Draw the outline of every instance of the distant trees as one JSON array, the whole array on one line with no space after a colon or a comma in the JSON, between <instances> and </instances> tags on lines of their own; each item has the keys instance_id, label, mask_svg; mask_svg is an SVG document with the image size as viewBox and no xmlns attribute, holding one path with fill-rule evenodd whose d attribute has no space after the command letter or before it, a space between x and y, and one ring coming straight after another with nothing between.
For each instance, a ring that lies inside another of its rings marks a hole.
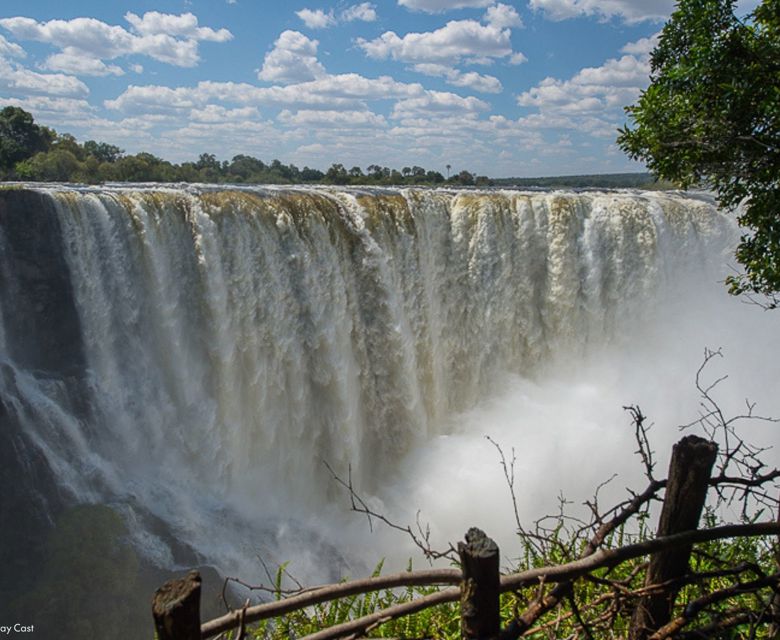
<instances>
[{"instance_id":1,"label":"distant trees","mask_svg":"<svg viewBox=\"0 0 780 640\"><path fill-rule=\"evenodd\" d=\"M6 107L0 113L0 179L93 183L110 182L183 182L269 184L322 183L341 185L440 185L444 184L488 186L493 182L485 176L475 177L469 171L462 171L447 181L441 173L418 166L404 167L400 171L375 164L368 165L365 172L357 165L348 170L343 164L335 163L325 172L307 167L300 169L293 164L286 165L276 158L269 164L251 156L240 154L227 161L219 161L213 153L202 153L195 162L172 163L145 152L128 156L116 145L90 140L80 144L70 133L58 134L54 130L34 124L32 115L17 107Z\"/></svg>"}]
</instances>

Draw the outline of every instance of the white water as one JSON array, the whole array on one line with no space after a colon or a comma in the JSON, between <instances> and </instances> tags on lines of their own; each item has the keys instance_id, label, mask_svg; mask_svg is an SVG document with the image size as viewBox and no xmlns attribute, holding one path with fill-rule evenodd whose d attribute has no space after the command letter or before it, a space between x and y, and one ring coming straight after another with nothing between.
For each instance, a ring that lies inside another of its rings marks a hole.
<instances>
[{"instance_id":1,"label":"white water","mask_svg":"<svg viewBox=\"0 0 780 640\"><path fill-rule=\"evenodd\" d=\"M121 504L141 545L163 564L172 562L165 542L146 531L140 512L146 509L167 523L176 535L221 569L252 579L259 570L252 557L259 550L273 562L294 559L293 572L315 578L341 568L339 554L354 568L385 554L403 558L407 541L381 534L371 539L323 469L323 459L344 475L351 464L353 479L378 508L407 521L421 507L439 542L458 538L469 525L479 524L511 549L512 517L495 450L482 437L488 433L506 448L518 448L523 513L531 518L551 509L559 489L578 501L616 470L620 489L629 482L633 447L622 405L638 402L657 424L659 454L678 436L672 427L695 417L694 377L704 346L725 347L729 370L743 386L728 390L728 403L748 393L770 411L779 370L777 318L729 299L720 283L737 235L732 222L706 202L668 194L556 194L411 192L362 194L338 190L204 191L151 188L52 192L61 226L87 358L92 419L77 421L59 406L56 382L44 384L22 371L21 395L45 420L30 415L29 430L64 484L79 498ZM332 567L313 566L320 543L334 555Z\"/></svg>"}]
</instances>

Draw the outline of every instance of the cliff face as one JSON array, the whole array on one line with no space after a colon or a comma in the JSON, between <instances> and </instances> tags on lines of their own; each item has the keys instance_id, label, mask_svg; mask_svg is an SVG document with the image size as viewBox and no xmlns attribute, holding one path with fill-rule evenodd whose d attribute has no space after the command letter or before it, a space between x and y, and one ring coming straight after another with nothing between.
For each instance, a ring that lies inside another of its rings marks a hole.
<instances>
[{"instance_id":1,"label":"cliff face","mask_svg":"<svg viewBox=\"0 0 780 640\"><path fill-rule=\"evenodd\" d=\"M26 190L0 190L0 302L5 337L3 346L18 366L58 377L77 375L84 370L84 358L78 316L75 306L70 272L64 257L62 233L52 200L44 194Z\"/></svg>"},{"instance_id":2,"label":"cliff face","mask_svg":"<svg viewBox=\"0 0 780 640\"><path fill-rule=\"evenodd\" d=\"M40 566L40 550L52 525L53 519L64 505L64 498L52 470L40 448L25 430L23 422L36 411L21 400L17 368L10 366L9 359L22 369L71 387L70 397L79 398L77 377L84 371L84 360L77 313L74 304L69 271L64 259L60 228L51 200L42 194L29 190L0 190L0 314L3 329L0 335L0 506L0 581L0 612L30 584Z\"/></svg>"}]
</instances>

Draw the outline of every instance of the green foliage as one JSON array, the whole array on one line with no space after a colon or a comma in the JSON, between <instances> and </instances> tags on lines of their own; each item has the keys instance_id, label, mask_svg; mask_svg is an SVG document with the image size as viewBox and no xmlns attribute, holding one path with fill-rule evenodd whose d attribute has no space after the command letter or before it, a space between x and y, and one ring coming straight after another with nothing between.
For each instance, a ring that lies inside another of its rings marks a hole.
<instances>
[{"instance_id":1,"label":"green foliage","mask_svg":"<svg viewBox=\"0 0 780 640\"><path fill-rule=\"evenodd\" d=\"M409 587L400 589L391 589L343 598L332 602L316 605L308 609L294 612L280 618L261 622L252 631L252 636L258 640L286 640L290 638L299 637L373 613L394 605L406 602L436 592L436 587ZM400 619L389 621L370 633L368 637L423 638L443 638L455 640L460 638L460 618L457 604L447 604ZM276 573L276 600L283 598L282 579L287 565L282 565ZM382 560L372 573L373 577L380 576L384 564ZM408 570L413 569L410 561Z\"/></svg>"},{"instance_id":2,"label":"green foliage","mask_svg":"<svg viewBox=\"0 0 780 640\"><path fill-rule=\"evenodd\" d=\"M7 106L0 111L0 176L13 168L15 164L49 148L54 135L51 130L34 124L33 116L19 107Z\"/></svg>"},{"instance_id":3,"label":"green foliage","mask_svg":"<svg viewBox=\"0 0 780 640\"><path fill-rule=\"evenodd\" d=\"M18 177L25 180L40 181L68 181L80 170L81 164L78 159L70 150L57 148L47 152L41 152L32 157L17 164L15 170Z\"/></svg>"},{"instance_id":4,"label":"green foliage","mask_svg":"<svg viewBox=\"0 0 780 640\"><path fill-rule=\"evenodd\" d=\"M764 0L746 22L734 16L734 0L682 0L661 33L660 41L651 58L651 84L636 104L627 108L634 128L623 128L617 142L634 159L645 160L652 173L686 187L701 183L714 189L721 205L732 209L743 202L738 221L747 229L735 254L746 273L728 279L732 293L752 292L771 296L780 290L780 105L780 0Z\"/></svg>"},{"instance_id":5,"label":"green foliage","mask_svg":"<svg viewBox=\"0 0 780 640\"><path fill-rule=\"evenodd\" d=\"M365 175L360 167L352 167L348 172L342 164L333 164L326 173L307 167L300 169L293 164L286 165L276 158L269 164L248 155L235 155L231 161L219 161L214 154L202 153L196 162L187 162L177 165L143 152L133 155L125 155L122 149L110 144L89 140L81 144L70 134L58 134L52 130L35 125L30 114L16 107L8 107L0 111L0 177L33 181L80 182L88 183L112 182L158 182L276 184L319 183L346 185L436 185L446 182L441 173L416 166L399 171L370 164ZM449 182L456 184L474 184L475 178L465 171ZM478 186L490 186L493 182L483 175L475 179Z\"/></svg>"},{"instance_id":6,"label":"green foliage","mask_svg":"<svg viewBox=\"0 0 780 640\"><path fill-rule=\"evenodd\" d=\"M607 189L620 188L663 189L674 188L671 183L664 181L659 182L650 173L625 173L621 174L577 175L528 178L505 178L492 180L496 186L543 188L603 188Z\"/></svg>"},{"instance_id":7,"label":"green foliage","mask_svg":"<svg viewBox=\"0 0 780 640\"><path fill-rule=\"evenodd\" d=\"M83 144L84 151L90 156L94 158L100 163L112 163L117 161L122 156L123 152L119 147L105 143L89 140Z\"/></svg>"},{"instance_id":8,"label":"green foliage","mask_svg":"<svg viewBox=\"0 0 780 640\"><path fill-rule=\"evenodd\" d=\"M641 589L645 580L646 558L639 557L611 567L595 570L590 577L575 581L570 594L559 605L537 620L524 637L536 639L589 637L582 630L582 623L587 624L594 637L626 637L637 598L633 593ZM691 570L703 577L681 589L673 616L681 615L690 602L703 595L729 586L738 580L747 581L776 571L772 541L760 538L742 538L733 540L719 540L695 545L691 563ZM284 640L309 634L436 592L436 587L409 587L353 596L311 607L274 620L266 620L253 627L250 633L257 640ZM388 637L404 639L432 638L438 640L460 640L460 619L458 602L427 609L406 617L389 621L368 633L368 637ZM560 564L572 561L582 550L584 542L580 535L567 529L562 518L547 534L547 542L543 549L529 540L521 541L516 570ZM692 626L702 627L737 611L755 611L763 606L756 593L735 596L703 610ZM502 624L505 628L518 613L523 611L539 597L540 589L548 591L553 587L534 585L500 597ZM630 534L621 527L610 536L604 546L613 548L651 538L653 534L641 524ZM724 638L768 638L769 626L765 618L763 625L746 623L725 633ZM275 596L277 600L283 598L282 579L287 570L285 564L276 573ZM708 528L722 524L711 509L703 518ZM381 561L372 575L379 576L384 565ZM772 591L768 588L765 595L771 599Z\"/></svg>"}]
</instances>

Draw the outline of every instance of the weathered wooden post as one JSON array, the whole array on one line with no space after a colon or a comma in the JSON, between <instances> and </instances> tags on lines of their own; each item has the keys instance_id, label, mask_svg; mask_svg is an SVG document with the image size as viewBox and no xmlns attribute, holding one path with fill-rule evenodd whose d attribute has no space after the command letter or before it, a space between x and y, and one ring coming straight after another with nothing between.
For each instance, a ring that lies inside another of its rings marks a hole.
<instances>
[{"instance_id":1,"label":"weathered wooden post","mask_svg":"<svg viewBox=\"0 0 780 640\"><path fill-rule=\"evenodd\" d=\"M693 435L682 438L673 448L663 506L657 532L659 537L696 529L705 503L708 484L717 454L717 444ZM629 636L633 640L644 640L671 619L672 608L679 588L669 587L660 593L643 597L634 612ZM644 586L658 585L687 574L692 546L688 545L660 552L651 557Z\"/></svg>"},{"instance_id":2,"label":"weathered wooden post","mask_svg":"<svg viewBox=\"0 0 780 640\"><path fill-rule=\"evenodd\" d=\"M769 638L772 640L780 640L780 590L776 590L771 603L772 623L769 632ZM776 568L780 571L780 534L775 541L775 547L774 551ZM778 507L777 521L780 525L780 507Z\"/></svg>"},{"instance_id":3,"label":"weathered wooden post","mask_svg":"<svg viewBox=\"0 0 780 640\"><path fill-rule=\"evenodd\" d=\"M458 542L458 551L461 562L463 575L461 585L461 635L464 640L489 640L498 636L500 632L500 614L499 597L500 593L499 550L495 542L478 528L472 528L465 534L465 542Z\"/></svg>"},{"instance_id":4,"label":"weathered wooden post","mask_svg":"<svg viewBox=\"0 0 780 640\"><path fill-rule=\"evenodd\" d=\"M167 582L155 592L152 602L152 609L158 640L201 640L200 617L201 575L196 571L191 571L184 578L176 579Z\"/></svg>"}]
</instances>

